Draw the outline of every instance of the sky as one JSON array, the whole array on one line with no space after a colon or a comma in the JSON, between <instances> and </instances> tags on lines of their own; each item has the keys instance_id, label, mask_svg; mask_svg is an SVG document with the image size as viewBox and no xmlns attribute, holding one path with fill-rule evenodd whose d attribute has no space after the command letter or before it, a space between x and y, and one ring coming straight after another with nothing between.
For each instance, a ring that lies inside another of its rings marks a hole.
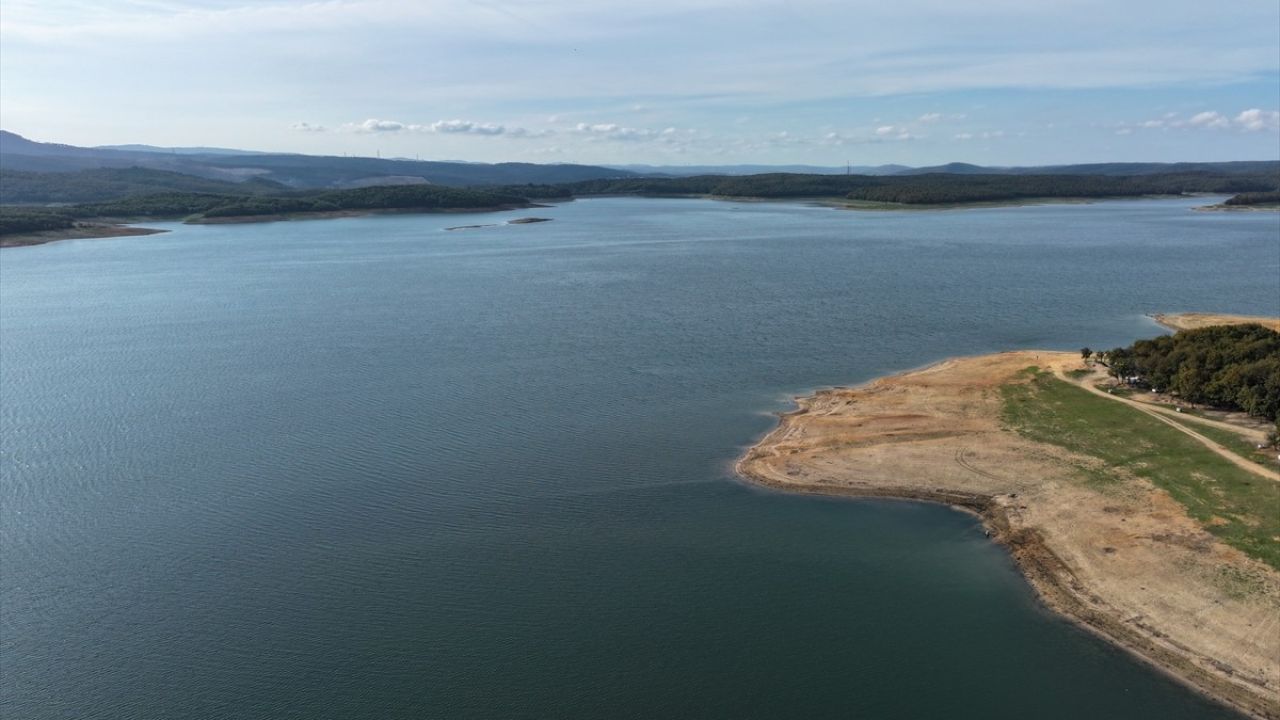
<instances>
[{"instance_id":1,"label":"sky","mask_svg":"<svg viewBox=\"0 0 1280 720\"><path fill-rule=\"evenodd\" d=\"M1086 162L1259 160L1280 158L1280 3L1275 0L969 0L815 0L478 0L468 1L358 0L116 0L1 0L0 5L0 127L36 140L85 145L137 143L446 160L666 164L937 164L1036 165Z\"/></svg>"}]
</instances>

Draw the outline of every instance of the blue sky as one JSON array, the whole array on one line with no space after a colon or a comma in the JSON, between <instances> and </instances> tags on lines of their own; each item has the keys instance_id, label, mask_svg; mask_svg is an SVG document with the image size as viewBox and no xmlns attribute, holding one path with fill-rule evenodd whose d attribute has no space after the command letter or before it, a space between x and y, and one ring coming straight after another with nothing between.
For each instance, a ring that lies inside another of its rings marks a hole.
<instances>
[{"instance_id":1,"label":"blue sky","mask_svg":"<svg viewBox=\"0 0 1280 720\"><path fill-rule=\"evenodd\" d=\"M1280 159L1280 3L1270 0L1209 3L1180 0L1032 0L845 2L726 0L412 2L408 0L257 1L233 0L121 0L114 2L5 0L0 12L0 127L40 140L87 145L140 142L163 145L208 145L301 152L494 161L686 164L773 163L853 164L970 162L997 165L1116 161Z\"/></svg>"}]
</instances>

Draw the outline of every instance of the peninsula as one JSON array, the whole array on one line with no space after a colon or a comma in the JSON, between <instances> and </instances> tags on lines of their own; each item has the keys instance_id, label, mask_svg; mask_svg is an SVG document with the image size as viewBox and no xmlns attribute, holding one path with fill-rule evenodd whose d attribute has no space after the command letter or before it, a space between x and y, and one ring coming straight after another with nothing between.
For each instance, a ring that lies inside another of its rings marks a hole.
<instances>
[{"instance_id":1,"label":"peninsula","mask_svg":"<svg viewBox=\"0 0 1280 720\"><path fill-rule=\"evenodd\" d=\"M856 387L824 390L797 400L798 406L737 462L738 473L756 483L784 491L936 501L980 515L989 535L1005 546L1047 606L1196 688L1257 718L1280 718L1280 476L1271 454L1266 465L1234 452L1262 438L1257 425L1197 417L1178 408L1127 398L1099 366L1076 353L1020 351L953 359ZM1170 327L1195 324L1194 316L1160 316ZM1217 315L1215 323L1251 322L1256 319Z\"/></svg>"}]
</instances>

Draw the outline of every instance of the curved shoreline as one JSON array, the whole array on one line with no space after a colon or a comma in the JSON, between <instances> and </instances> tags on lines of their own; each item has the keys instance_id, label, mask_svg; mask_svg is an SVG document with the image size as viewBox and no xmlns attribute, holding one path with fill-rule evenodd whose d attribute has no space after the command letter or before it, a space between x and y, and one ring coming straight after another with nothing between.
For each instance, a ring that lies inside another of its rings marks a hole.
<instances>
[{"instance_id":1,"label":"curved shoreline","mask_svg":"<svg viewBox=\"0 0 1280 720\"><path fill-rule=\"evenodd\" d=\"M16 233L0 237L0 248L31 247L64 240L141 236L164 233L168 230L135 226L122 223L102 223L98 224L88 224L72 228L24 233Z\"/></svg>"},{"instance_id":2,"label":"curved shoreline","mask_svg":"<svg viewBox=\"0 0 1280 720\"><path fill-rule=\"evenodd\" d=\"M912 392L911 380L936 379L946 382L946 374L992 362L1014 365L1036 359L1062 363L1078 354L1029 352L949 359L908 372L877 379L856 387L827 388L795 399L796 409L780 414L779 424L737 459L733 470L746 481L772 490L857 498L883 498L944 504L979 516L990 538L1005 547L1045 607L1202 694L1255 718L1280 718L1280 700L1268 671L1254 678L1215 656L1188 645L1179 630L1115 604L1116 588L1092 587L1088 578L1073 570L1071 559L1081 550L1037 522L1026 506L1041 501L1025 492L997 492L1003 480L966 457L965 445L983 440L982 430L970 427L944 431L916 422L916 417L898 413L901 395ZM901 450L911 443L938 445L941 461L952 460L962 473L977 478L977 483L956 482L940 474L922 474L919 466L901 474L902 480L890 480L882 468L868 472L854 464L860 452L886 448ZM860 437L842 435L850 428L865 430L878 419L898 421L884 432L870 430ZM889 396L877 406L877 395Z\"/></svg>"}]
</instances>

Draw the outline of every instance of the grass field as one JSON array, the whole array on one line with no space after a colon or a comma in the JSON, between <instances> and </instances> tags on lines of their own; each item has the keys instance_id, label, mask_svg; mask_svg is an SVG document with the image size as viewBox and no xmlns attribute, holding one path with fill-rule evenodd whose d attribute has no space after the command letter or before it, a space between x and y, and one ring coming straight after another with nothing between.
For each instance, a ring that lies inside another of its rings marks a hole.
<instances>
[{"instance_id":1,"label":"grass field","mask_svg":"<svg viewBox=\"0 0 1280 720\"><path fill-rule=\"evenodd\" d=\"M1241 457L1262 465L1268 465L1269 460L1274 458L1275 450L1259 450L1254 443L1241 434L1193 421L1182 420L1171 416L1170 419L1216 442ZM1274 461L1270 466L1274 467Z\"/></svg>"},{"instance_id":2,"label":"grass field","mask_svg":"<svg viewBox=\"0 0 1280 720\"><path fill-rule=\"evenodd\" d=\"M1280 570L1280 485L1237 467L1178 430L1125 405L1099 397L1032 367L1027 369L1027 382L1012 383L1002 388L1005 425L1030 439L1056 445L1106 462L1105 469L1087 471L1093 482L1104 484L1123 482L1128 473L1149 480L1187 508L1188 513L1223 541Z\"/></svg>"}]
</instances>

